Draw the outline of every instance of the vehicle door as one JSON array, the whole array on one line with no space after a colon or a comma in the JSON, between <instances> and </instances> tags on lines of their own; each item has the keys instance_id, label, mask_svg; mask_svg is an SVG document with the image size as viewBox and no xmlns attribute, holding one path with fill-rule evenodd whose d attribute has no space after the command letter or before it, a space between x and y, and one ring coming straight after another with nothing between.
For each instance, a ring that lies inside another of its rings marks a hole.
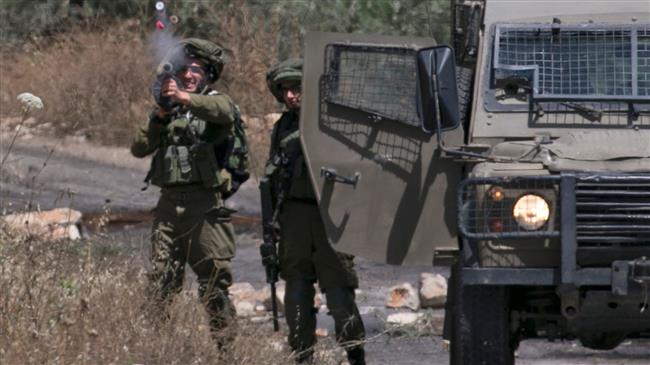
<instances>
[{"instance_id":1,"label":"vehicle door","mask_svg":"<svg viewBox=\"0 0 650 365\"><path fill-rule=\"evenodd\" d=\"M460 181L460 164L443 154L439 147L434 125L424 120L424 109L429 107L417 101L423 99L417 83L427 79L417 61L418 50L432 46L436 43L431 39L324 33L308 33L305 40L305 56L301 117L301 140L329 241L336 250L391 264L432 264L435 254L457 249L456 208L456 188ZM446 145L462 144L462 126L447 127L441 136Z\"/></svg>"}]
</instances>

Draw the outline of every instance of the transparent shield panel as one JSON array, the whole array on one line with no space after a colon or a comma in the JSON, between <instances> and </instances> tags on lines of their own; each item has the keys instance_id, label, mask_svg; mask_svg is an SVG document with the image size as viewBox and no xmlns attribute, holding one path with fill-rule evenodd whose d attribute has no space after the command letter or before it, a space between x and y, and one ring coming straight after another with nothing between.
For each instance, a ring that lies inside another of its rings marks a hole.
<instances>
[{"instance_id":1,"label":"transparent shield panel","mask_svg":"<svg viewBox=\"0 0 650 365\"><path fill-rule=\"evenodd\" d=\"M384 118L419 127L422 123L418 105L418 86L416 50L408 48L341 44L330 44L326 48L325 72L321 80L321 96L324 101L363 111L372 114L371 118Z\"/></svg>"}]
</instances>

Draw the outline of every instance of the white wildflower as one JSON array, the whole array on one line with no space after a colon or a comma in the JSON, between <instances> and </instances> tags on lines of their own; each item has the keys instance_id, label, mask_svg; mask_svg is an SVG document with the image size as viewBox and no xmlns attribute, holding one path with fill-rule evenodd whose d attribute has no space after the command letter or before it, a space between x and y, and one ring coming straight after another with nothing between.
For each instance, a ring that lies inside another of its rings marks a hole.
<instances>
[{"instance_id":1,"label":"white wildflower","mask_svg":"<svg viewBox=\"0 0 650 365\"><path fill-rule=\"evenodd\" d=\"M17 96L18 101L22 104L23 111L28 112L34 109L42 109L44 105L43 104L42 99L30 93L22 93Z\"/></svg>"}]
</instances>

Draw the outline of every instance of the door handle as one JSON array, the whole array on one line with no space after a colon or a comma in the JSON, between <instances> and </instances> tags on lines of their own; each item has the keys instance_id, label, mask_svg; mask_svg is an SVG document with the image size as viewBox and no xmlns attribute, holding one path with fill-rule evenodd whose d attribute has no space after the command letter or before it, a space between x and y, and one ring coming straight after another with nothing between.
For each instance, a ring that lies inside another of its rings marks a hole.
<instances>
[{"instance_id":1,"label":"door handle","mask_svg":"<svg viewBox=\"0 0 650 365\"><path fill-rule=\"evenodd\" d=\"M329 167L321 167L320 176L324 178L328 181L337 182L351 185L356 187L357 183L360 179L362 175L358 172L355 172L353 176L350 177L339 175L336 169Z\"/></svg>"}]
</instances>

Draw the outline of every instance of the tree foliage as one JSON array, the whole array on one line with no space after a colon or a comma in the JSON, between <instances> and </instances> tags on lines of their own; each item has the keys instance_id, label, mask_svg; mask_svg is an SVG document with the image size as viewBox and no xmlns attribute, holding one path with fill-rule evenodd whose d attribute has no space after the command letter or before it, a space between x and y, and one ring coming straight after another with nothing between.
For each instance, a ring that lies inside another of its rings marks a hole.
<instances>
[{"instance_id":1,"label":"tree foliage","mask_svg":"<svg viewBox=\"0 0 650 365\"><path fill-rule=\"evenodd\" d=\"M358 33L409 36L433 36L441 42L448 38L449 1L444 0L307 0L303 1L287 0L281 0L275 4L274 10L281 14L287 39L283 46L299 47L300 39L296 40L295 35L301 36L307 31L311 30L346 33ZM287 50L281 49L280 54L291 53ZM287 34L294 34L293 38Z\"/></svg>"}]
</instances>

